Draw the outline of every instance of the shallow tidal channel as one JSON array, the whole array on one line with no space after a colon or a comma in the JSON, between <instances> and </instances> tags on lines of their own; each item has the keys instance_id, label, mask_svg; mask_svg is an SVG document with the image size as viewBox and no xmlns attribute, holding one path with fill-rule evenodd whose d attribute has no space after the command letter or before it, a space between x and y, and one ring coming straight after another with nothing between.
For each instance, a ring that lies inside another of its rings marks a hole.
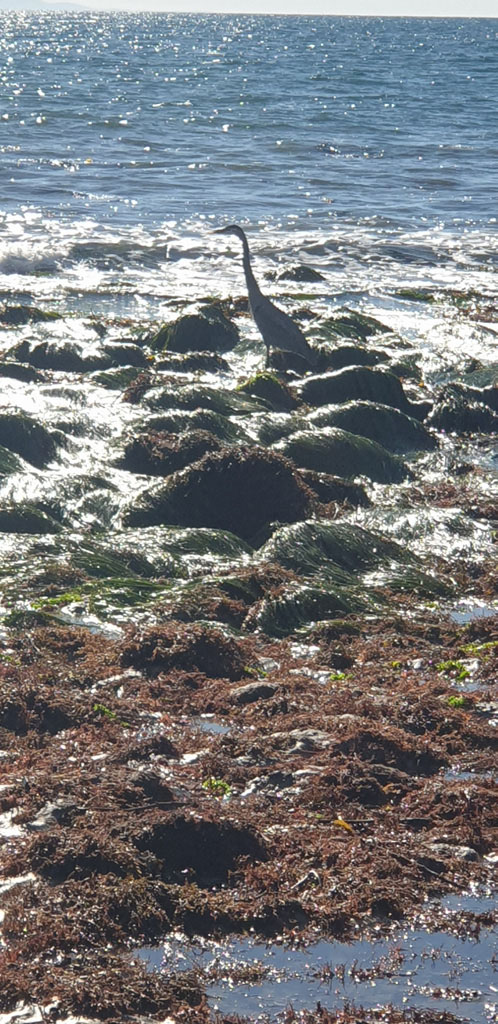
<instances>
[{"instance_id":1,"label":"shallow tidal channel","mask_svg":"<svg viewBox=\"0 0 498 1024\"><path fill-rule=\"evenodd\" d=\"M1 896L0 1005L1 1020L184 1021L375 1022L496 1020L496 797L498 598L496 590L497 466L496 308L476 292L406 290L361 307L325 301L316 282L302 292L298 274L279 300L300 311L315 361L275 350L268 368L243 297L172 303L165 324L11 303L0 309L0 849Z\"/></svg>"}]
</instances>

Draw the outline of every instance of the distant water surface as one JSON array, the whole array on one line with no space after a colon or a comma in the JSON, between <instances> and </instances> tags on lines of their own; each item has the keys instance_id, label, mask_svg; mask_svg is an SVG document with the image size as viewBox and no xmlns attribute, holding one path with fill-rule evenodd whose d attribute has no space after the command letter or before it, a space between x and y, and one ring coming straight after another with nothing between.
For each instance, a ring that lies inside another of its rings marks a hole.
<instances>
[{"instance_id":1,"label":"distant water surface","mask_svg":"<svg viewBox=\"0 0 498 1024\"><path fill-rule=\"evenodd\" d=\"M497 247L498 65L496 20L412 19L18 12L0 14L0 174L0 295L105 308L117 300L146 311L164 295L185 294L185 285L201 293L242 287L240 268L210 235L211 228L231 219L246 224L262 269L274 269L275 259L300 259L329 274L334 291L380 294L400 284L436 284L492 290Z\"/></svg>"}]
</instances>

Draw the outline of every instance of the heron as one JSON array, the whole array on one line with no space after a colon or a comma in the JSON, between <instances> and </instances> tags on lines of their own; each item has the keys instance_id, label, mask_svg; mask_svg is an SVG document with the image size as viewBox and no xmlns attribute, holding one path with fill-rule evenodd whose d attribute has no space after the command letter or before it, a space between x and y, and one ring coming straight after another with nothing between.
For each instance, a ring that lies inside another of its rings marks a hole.
<instances>
[{"instance_id":1,"label":"heron","mask_svg":"<svg viewBox=\"0 0 498 1024\"><path fill-rule=\"evenodd\" d=\"M252 271L250 251L246 235L243 229L237 224L232 224L214 231L218 234L232 234L239 238L243 247L243 265L248 293L249 305L252 316L261 334L267 350L266 361L266 366L269 366L270 348L275 348L298 354L311 364L315 363L315 354L309 345L303 333L291 317L271 302L261 291Z\"/></svg>"}]
</instances>

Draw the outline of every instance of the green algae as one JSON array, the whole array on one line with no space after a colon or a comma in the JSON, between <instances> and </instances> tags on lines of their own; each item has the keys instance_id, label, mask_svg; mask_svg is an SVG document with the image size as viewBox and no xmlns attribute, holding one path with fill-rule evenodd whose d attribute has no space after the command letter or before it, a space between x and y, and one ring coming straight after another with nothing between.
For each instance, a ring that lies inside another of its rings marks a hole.
<instances>
[{"instance_id":1,"label":"green algae","mask_svg":"<svg viewBox=\"0 0 498 1024\"><path fill-rule=\"evenodd\" d=\"M310 582L295 582L282 587L278 594L265 596L256 609L247 619L247 627L260 630L271 637L283 637L291 635L304 626L311 625L338 613L343 614L364 611L369 607L369 601L364 595L344 587L335 589L329 586L325 589Z\"/></svg>"},{"instance_id":2,"label":"green algae","mask_svg":"<svg viewBox=\"0 0 498 1024\"><path fill-rule=\"evenodd\" d=\"M299 404L288 387L274 374L268 371L262 371L237 386L237 391L257 398L267 403L269 407L275 411L286 411L295 410Z\"/></svg>"},{"instance_id":3,"label":"green algae","mask_svg":"<svg viewBox=\"0 0 498 1024\"><path fill-rule=\"evenodd\" d=\"M399 457L393 455L375 441L336 427L323 427L310 430L298 431L277 443L273 448L293 460L298 467L341 476L347 480L363 475L378 483L399 482L410 477L411 472Z\"/></svg>"},{"instance_id":4,"label":"green algae","mask_svg":"<svg viewBox=\"0 0 498 1024\"><path fill-rule=\"evenodd\" d=\"M308 421L317 427L338 427L351 433L363 436L381 445L391 452L405 452L421 450L434 450L437 446L437 439L416 419L393 407L363 400L339 405L333 405L322 407L312 412Z\"/></svg>"}]
</instances>

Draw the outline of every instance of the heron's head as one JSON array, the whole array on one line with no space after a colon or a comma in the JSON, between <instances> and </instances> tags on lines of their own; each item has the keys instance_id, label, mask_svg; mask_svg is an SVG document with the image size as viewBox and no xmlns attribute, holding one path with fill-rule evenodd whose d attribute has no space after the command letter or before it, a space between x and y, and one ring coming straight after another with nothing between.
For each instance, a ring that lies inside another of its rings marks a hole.
<instances>
[{"instance_id":1,"label":"heron's head","mask_svg":"<svg viewBox=\"0 0 498 1024\"><path fill-rule=\"evenodd\" d=\"M214 233L219 234L229 234L237 236L243 243L246 240L244 231L240 226L235 224L232 224L222 228L215 229Z\"/></svg>"}]
</instances>

